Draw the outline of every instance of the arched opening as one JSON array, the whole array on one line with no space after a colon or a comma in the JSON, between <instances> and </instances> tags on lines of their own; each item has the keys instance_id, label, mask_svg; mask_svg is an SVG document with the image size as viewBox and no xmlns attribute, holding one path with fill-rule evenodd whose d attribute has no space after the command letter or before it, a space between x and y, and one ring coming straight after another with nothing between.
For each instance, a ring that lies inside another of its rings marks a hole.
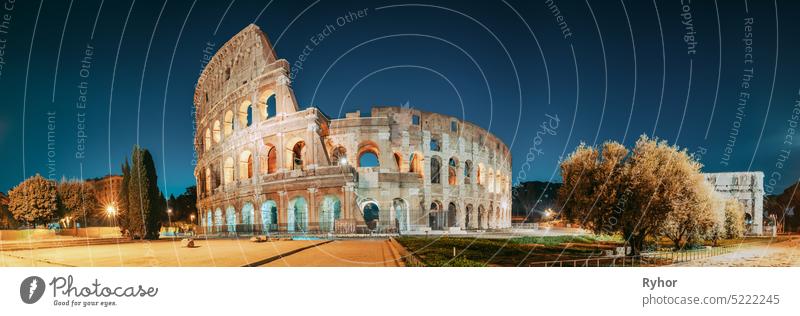
<instances>
[{"instance_id":1,"label":"arched opening","mask_svg":"<svg viewBox=\"0 0 800 316\"><path fill-rule=\"evenodd\" d=\"M456 227L458 226L457 219L457 206L452 201L448 206L446 220L446 226L449 227Z\"/></svg>"},{"instance_id":2,"label":"arched opening","mask_svg":"<svg viewBox=\"0 0 800 316\"><path fill-rule=\"evenodd\" d=\"M301 197L295 197L289 201L288 205L287 220L287 230L290 232L306 232L308 225L308 206L305 198Z\"/></svg>"},{"instance_id":3,"label":"arched opening","mask_svg":"<svg viewBox=\"0 0 800 316\"><path fill-rule=\"evenodd\" d=\"M380 211L377 203L371 201L364 204L362 209L363 213L364 220L367 226L371 230L375 230L379 224L380 216Z\"/></svg>"},{"instance_id":4,"label":"arched opening","mask_svg":"<svg viewBox=\"0 0 800 316\"><path fill-rule=\"evenodd\" d=\"M234 162L233 158L229 157L227 157L224 163L223 169L224 183L226 186L234 181Z\"/></svg>"},{"instance_id":5,"label":"arched opening","mask_svg":"<svg viewBox=\"0 0 800 316\"><path fill-rule=\"evenodd\" d=\"M439 139L435 137L431 137L430 142L430 150L433 151L437 151L437 152L441 150L440 145L440 141Z\"/></svg>"},{"instance_id":6,"label":"arched opening","mask_svg":"<svg viewBox=\"0 0 800 316\"><path fill-rule=\"evenodd\" d=\"M219 208L217 208L214 215L214 220L215 226L214 231L218 232L222 231L222 230L224 226L224 220L222 210Z\"/></svg>"},{"instance_id":7,"label":"arched opening","mask_svg":"<svg viewBox=\"0 0 800 316\"><path fill-rule=\"evenodd\" d=\"M299 141L293 146L292 153L292 170L303 170L304 163L303 158L305 144L304 141Z\"/></svg>"},{"instance_id":8,"label":"arched opening","mask_svg":"<svg viewBox=\"0 0 800 316\"><path fill-rule=\"evenodd\" d=\"M247 127L251 125L253 121L253 114L252 103L248 100L244 100L239 106L237 114L238 119L240 128L243 127Z\"/></svg>"},{"instance_id":9,"label":"arched opening","mask_svg":"<svg viewBox=\"0 0 800 316\"><path fill-rule=\"evenodd\" d=\"M268 152L267 157L267 173L271 174L276 172L277 170L277 152L275 147L271 147Z\"/></svg>"},{"instance_id":10,"label":"arched opening","mask_svg":"<svg viewBox=\"0 0 800 316\"><path fill-rule=\"evenodd\" d=\"M204 182L206 192L211 192L212 188L212 174L211 169L207 167L205 171L205 184Z\"/></svg>"},{"instance_id":11,"label":"arched opening","mask_svg":"<svg viewBox=\"0 0 800 316\"><path fill-rule=\"evenodd\" d=\"M246 202L242 208L241 213L241 222L243 230L253 232L253 227L255 223L255 211L254 206L251 202Z\"/></svg>"},{"instance_id":12,"label":"arched opening","mask_svg":"<svg viewBox=\"0 0 800 316\"><path fill-rule=\"evenodd\" d=\"M275 94L271 91L263 91L259 97L259 113L262 119L267 119L275 116L276 110L276 98Z\"/></svg>"},{"instance_id":13,"label":"arched opening","mask_svg":"<svg viewBox=\"0 0 800 316\"><path fill-rule=\"evenodd\" d=\"M441 169L441 159L437 156L432 156L431 159L430 166L431 174L430 179L432 184L436 184L441 183L440 179Z\"/></svg>"},{"instance_id":14,"label":"arched opening","mask_svg":"<svg viewBox=\"0 0 800 316\"><path fill-rule=\"evenodd\" d=\"M333 232L336 226L335 224L337 220L341 217L341 203L338 197L334 195L328 195L324 197L320 206L319 215L319 222L320 230L324 232Z\"/></svg>"},{"instance_id":15,"label":"arched opening","mask_svg":"<svg viewBox=\"0 0 800 316\"><path fill-rule=\"evenodd\" d=\"M206 151L209 150L210 150L212 143L211 130L208 128L206 128L204 138L204 147Z\"/></svg>"},{"instance_id":16,"label":"arched opening","mask_svg":"<svg viewBox=\"0 0 800 316\"><path fill-rule=\"evenodd\" d=\"M448 184L451 185L456 185L457 181L457 163L456 159L451 157L449 160L448 167Z\"/></svg>"},{"instance_id":17,"label":"arched opening","mask_svg":"<svg viewBox=\"0 0 800 316\"><path fill-rule=\"evenodd\" d=\"M277 229L277 221L278 217L277 210L277 203L273 200L267 200L261 204L260 211L261 209L261 230L265 232L273 231Z\"/></svg>"},{"instance_id":18,"label":"arched opening","mask_svg":"<svg viewBox=\"0 0 800 316\"><path fill-rule=\"evenodd\" d=\"M230 111L226 111L224 116L223 123L223 130L224 134L226 137L232 134L233 130L233 112L229 110Z\"/></svg>"},{"instance_id":19,"label":"arched opening","mask_svg":"<svg viewBox=\"0 0 800 316\"><path fill-rule=\"evenodd\" d=\"M430 206L429 217L429 227L434 230L442 230L443 226L442 209L440 202L437 201L433 201Z\"/></svg>"},{"instance_id":20,"label":"arched opening","mask_svg":"<svg viewBox=\"0 0 800 316\"><path fill-rule=\"evenodd\" d=\"M240 154L239 161L239 179L248 179L252 178L253 174L253 159L252 155L249 151L245 151Z\"/></svg>"},{"instance_id":21,"label":"arched opening","mask_svg":"<svg viewBox=\"0 0 800 316\"><path fill-rule=\"evenodd\" d=\"M394 153L394 158L397 172L402 172L402 159L399 153Z\"/></svg>"},{"instance_id":22,"label":"arched opening","mask_svg":"<svg viewBox=\"0 0 800 316\"><path fill-rule=\"evenodd\" d=\"M359 145L357 158L359 167L379 167L380 163L379 158L381 154L377 144L371 141L365 141Z\"/></svg>"},{"instance_id":23,"label":"arched opening","mask_svg":"<svg viewBox=\"0 0 800 316\"><path fill-rule=\"evenodd\" d=\"M479 164L478 167L476 174L477 183L478 185L482 185L483 183L482 177L482 173L483 169L482 164Z\"/></svg>"},{"instance_id":24,"label":"arched opening","mask_svg":"<svg viewBox=\"0 0 800 316\"><path fill-rule=\"evenodd\" d=\"M378 157L375 153L370 151L365 151L367 152L362 152L360 156L359 157L359 167L378 167L380 166L379 162Z\"/></svg>"},{"instance_id":25,"label":"arched opening","mask_svg":"<svg viewBox=\"0 0 800 316\"><path fill-rule=\"evenodd\" d=\"M331 156L331 164L334 165L339 165L343 166L348 164L347 158L346 155L346 149L342 146L336 146L333 150Z\"/></svg>"},{"instance_id":26,"label":"arched opening","mask_svg":"<svg viewBox=\"0 0 800 316\"><path fill-rule=\"evenodd\" d=\"M467 229L471 229L474 222L472 219L474 215L473 212L474 212L472 204L467 204L465 211L464 226Z\"/></svg>"},{"instance_id":27,"label":"arched opening","mask_svg":"<svg viewBox=\"0 0 800 316\"><path fill-rule=\"evenodd\" d=\"M392 205L395 218L394 217L395 222L394 225L397 232L407 231L409 223L408 222L409 218L408 213L408 205L406 201L400 198L395 198Z\"/></svg>"},{"instance_id":28,"label":"arched opening","mask_svg":"<svg viewBox=\"0 0 800 316\"><path fill-rule=\"evenodd\" d=\"M219 120L215 120L217 121L214 121L212 132L212 137L215 143L219 143L221 140L221 125Z\"/></svg>"},{"instance_id":29,"label":"arched opening","mask_svg":"<svg viewBox=\"0 0 800 316\"><path fill-rule=\"evenodd\" d=\"M472 171L473 165L471 160L467 160L465 161L464 172L464 184L471 184Z\"/></svg>"},{"instance_id":30,"label":"arched opening","mask_svg":"<svg viewBox=\"0 0 800 316\"><path fill-rule=\"evenodd\" d=\"M477 224L478 229L483 229L485 228L486 218L485 209L483 205L479 205L478 209L478 213Z\"/></svg>"},{"instance_id":31,"label":"arched opening","mask_svg":"<svg viewBox=\"0 0 800 316\"><path fill-rule=\"evenodd\" d=\"M206 214L206 222L205 220L206 230L208 232L212 232L213 230L213 216L211 210L208 210Z\"/></svg>"},{"instance_id":32,"label":"arched opening","mask_svg":"<svg viewBox=\"0 0 800 316\"><path fill-rule=\"evenodd\" d=\"M233 206L228 206L226 210L226 220L227 232L235 232L237 223L236 218L236 214L235 210Z\"/></svg>"},{"instance_id":33,"label":"arched opening","mask_svg":"<svg viewBox=\"0 0 800 316\"><path fill-rule=\"evenodd\" d=\"M416 153L412 153L409 158L409 172L421 174L422 172L421 161L420 157Z\"/></svg>"}]
</instances>

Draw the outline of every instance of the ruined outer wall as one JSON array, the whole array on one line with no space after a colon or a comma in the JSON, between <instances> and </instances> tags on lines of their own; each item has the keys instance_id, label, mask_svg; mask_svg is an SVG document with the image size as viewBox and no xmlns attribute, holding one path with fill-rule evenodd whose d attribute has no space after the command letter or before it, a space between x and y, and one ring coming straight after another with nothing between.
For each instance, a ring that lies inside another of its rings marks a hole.
<instances>
[{"instance_id":1,"label":"ruined outer wall","mask_svg":"<svg viewBox=\"0 0 800 316\"><path fill-rule=\"evenodd\" d=\"M761 172L729 172L727 173L708 173L704 174L708 182L712 184L716 192L724 198L733 198L740 202L743 206L746 214L749 215L752 221L751 234L759 235L763 235L763 216L764 174Z\"/></svg>"}]
</instances>

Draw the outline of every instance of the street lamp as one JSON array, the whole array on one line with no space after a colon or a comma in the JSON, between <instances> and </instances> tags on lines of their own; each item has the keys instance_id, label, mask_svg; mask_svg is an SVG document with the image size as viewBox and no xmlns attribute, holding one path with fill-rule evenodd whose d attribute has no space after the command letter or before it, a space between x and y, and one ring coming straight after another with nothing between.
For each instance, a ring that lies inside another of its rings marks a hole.
<instances>
[{"instance_id":1,"label":"street lamp","mask_svg":"<svg viewBox=\"0 0 800 316\"><path fill-rule=\"evenodd\" d=\"M111 204L110 204L106 206L106 212L109 217L115 216L116 210L116 208Z\"/></svg>"}]
</instances>

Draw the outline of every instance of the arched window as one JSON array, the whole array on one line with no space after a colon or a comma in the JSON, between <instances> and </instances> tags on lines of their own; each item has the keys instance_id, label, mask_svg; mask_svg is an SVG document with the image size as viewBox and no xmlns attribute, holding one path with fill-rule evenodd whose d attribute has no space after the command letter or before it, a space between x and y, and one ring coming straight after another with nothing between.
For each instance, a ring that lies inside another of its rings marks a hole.
<instances>
[{"instance_id":1,"label":"arched window","mask_svg":"<svg viewBox=\"0 0 800 316\"><path fill-rule=\"evenodd\" d=\"M219 120L216 120L213 125L212 135L215 143L219 143L221 140L221 125Z\"/></svg>"},{"instance_id":2,"label":"arched window","mask_svg":"<svg viewBox=\"0 0 800 316\"><path fill-rule=\"evenodd\" d=\"M396 164L397 170L397 172L401 172L402 162L401 157L399 153L394 153L394 159Z\"/></svg>"},{"instance_id":3,"label":"arched window","mask_svg":"<svg viewBox=\"0 0 800 316\"><path fill-rule=\"evenodd\" d=\"M211 169L207 167L205 171L205 188L206 192L210 192L212 188L212 176Z\"/></svg>"},{"instance_id":4,"label":"arched window","mask_svg":"<svg viewBox=\"0 0 800 316\"><path fill-rule=\"evenodd\" d=\"M206 151L210 149L212 144L211 131L209 128L206 128L205 132L204 141L204 147Z\"/></svg>"},{"instance_id":5,"label":"arched window","mask_svg":"<svg viewBox=\"0 0 800 316\"><path fill-rule=\"evenodd\" d=\"M227 185L233 182L234 180L234 162L233 158L229 157L225 159L223 170L224 180L224 184Z\"/></svg>"},{"instance_id":6,"label":"arched window","mask_svg":"<svg viewBox=\"0 0 800 316\"><path fill-rule=\"evenodd\" d=\"M416 173L421 173L422 169L420 165L421 164L419 156L414 153L412 153L409 158L409 172Z\"/></svg>"},{"instance_id":7,"label":"arched window","mask_svg":"<svg viewBox=\"0 0 800 316\"><path fill-rule=\"evenodd\" d=\"M253 174L253 160L252 155L249 151L245 151L240 154L239 161L239 179L248 179L252 178Z\"/></svg>"},{"instance_id":8,"label":"arched window","mask_svg":"<svg viewBox=\"0 0 800 316\"><path fill-rule=\"evenodd\" d=\"M378 157L374 152L370 151L365 151L360 155L359 160L359 167L379 167L380 165Z\"/></svg>"},{"instance_id":9,"label":"arched window","mask_svg":"<svg viewBox=\"0 0 800 316\"><path fill-rule=\"evenodd\" d=\"M433 151L440 151L440 142L438 138L436 138L432 137L430 140L430 150Z\"/></svg>"},{"instance_id":10,"label":"arched window","mask_svg":"<svg viewBox=\"0 0 800 316\"><path fill-rule=\"evenodd\" d=\"M271 91L265 91L260 94L258 101L258 111L262 119L267 119L275 116L276 108L276 98L275 94Z\"/></svg>"},{"instance_id":11,"label":"arched window","mask_svg":"<svg viewBox=\"0 0 800 316\"><path fill-rule=\"evenodd\" d=\"M479 164L476 174L477 183L478 185L482 185L483 184L482 179L482 165Z\"/></svg>"},{"instance_id":12,"label":"arched window","mask_svg":"<svg viewBox=\"0 0 800 316\"><path fill-rule=\"evenodd\" d=\"M431 173L431 182L432 184L436 184L441 183L440 180L441 166L441 162L440 158L436 156L432 156L431 159L430 165Z\"/></svg>"},{"instance_id":13,"label":"arched window","mask_svg":"<svg viewBox=\"0 0 800 316\"><path fill-rule=\"evenodd\" d=\"M292 169L295 170L302 170L304 165L303 158L304 145L305 145L304 141L299 141L293 146L292 153Z\"/></svg>"},{"instance_id":14,"label":"arched window","mask_svg":"<svg viewBox=\"0 0 800 316\"><path fill-rule=\"evenodd\" d=\"M271 147L269 151L268 150L267 167L267 173L271 174L276 172L277 168L277 155L275 147Z\"/></svg>"},{"instance_id":15,"label":"arched window","mask_svg":"<svg viewBox=\"0 0 800 316\"><path fill-rule=\"evenodd\" d=\"M471 160L467 160L466 162L465 160L464 177L464 184L470 184L471 182L471 178L473 165Z\"/></svg>"},{"instance_id":16,"label":"arched window","mask_svg":"<svg viewBox=\"0 0 800 316\"><path fill-rule=\"evenodd\" d=\"M348 163L346 156L346 150L343 146L338 146L333 149L331 157L331 163L334 165L347 165Z\"/></svg>"},{"instance_id":17,"label":"arched window","mask_svg":"<svg viewBox=\"0 0 800 316\"><path fill-rule=\"evenodd\" d=\"M252 123L252 103L248 100L244 100L239 106L237 114L238 119L239 123L239 126L244 127L250 126Z\"/></svg>"},{"instance_id":18,"label":"arched window","mask_svg":"<svg viewBox=\"0 0 800 316\"><path fill-rule=\"evenodd\" d=\"M448 181L449 185L456 185L457 171L457 163L454 157L449 159L448 170Z\"/></svg>"},{"instance_id":19,"label":"arched window","mask_svg":"<svg viewBox=\"0 0 800 316\"><path fill-rule=\"evenodd\" d=\"M231 135L233 131L233 112L229 110L225 113L223 123L223 127L224 135L227 136Z\"/></svg>"}]
</instances>

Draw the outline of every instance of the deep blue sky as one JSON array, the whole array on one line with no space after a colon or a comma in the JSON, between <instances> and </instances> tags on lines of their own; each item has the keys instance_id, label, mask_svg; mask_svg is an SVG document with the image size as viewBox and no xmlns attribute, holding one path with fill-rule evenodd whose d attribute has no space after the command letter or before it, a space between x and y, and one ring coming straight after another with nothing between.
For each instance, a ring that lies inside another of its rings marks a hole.
<instances>
[{"instance_id":1,"label":"deep blue sky","mask_svg":"<svg viewBox=\"0 0 800 316\"><path fill-rule=\"evenodd\" d=\"M73 1L17 1L13 10L0 12L12 18L1 34L0 117L0 190L6 191L31 174L88 178L119 172L122 161L136 142L152 151L158 170L160 187L168 194L178 194L193 183L193 91L207 43L217 48L251 22L267 32L280 57L294 63L306 45L315 46L292 84L301 107L316 106L334 118L356 109L366 111L373 105L399 105L408 102L412 107L454 115L479 124L499 136L512 148L515 181L560 179L557 161L582 141L590 144L614 139L630 145L642 133L670 140L694 152L704 147L705 172L760 170L776 180L775 193L800 178L795 152L781 168L776 167L779 151L797 149L800 139L784 144L798 90L800 21L795 17L800 8L798 1L777 1L756 1L694 1L689 9L697 43L695 55L688 54L680 1L555 1L572 34L565 40L546 1L422 1L413 6L404 1L167 1L104 1ZM544 136L528 173L519 174L546 114L561 119L555 134ZM82 62L88 44L93 47L86 111L75 110ZM745 21L753 16L752 44L755 75L748 90L740 87L745 66ZM75 159L79 114L86 112L86 159ZM54 170L48 164L48 112L55 112ZM366 8L366 17L336 27L337 18ZM309 39L332 23L337 29L316 47ZM742 111L736 105L740 90L752 94ZM732 128L738 134L730 145ZM724 160L725 149L731 152L729 160Z\"/></svg>"}]
</instances>

